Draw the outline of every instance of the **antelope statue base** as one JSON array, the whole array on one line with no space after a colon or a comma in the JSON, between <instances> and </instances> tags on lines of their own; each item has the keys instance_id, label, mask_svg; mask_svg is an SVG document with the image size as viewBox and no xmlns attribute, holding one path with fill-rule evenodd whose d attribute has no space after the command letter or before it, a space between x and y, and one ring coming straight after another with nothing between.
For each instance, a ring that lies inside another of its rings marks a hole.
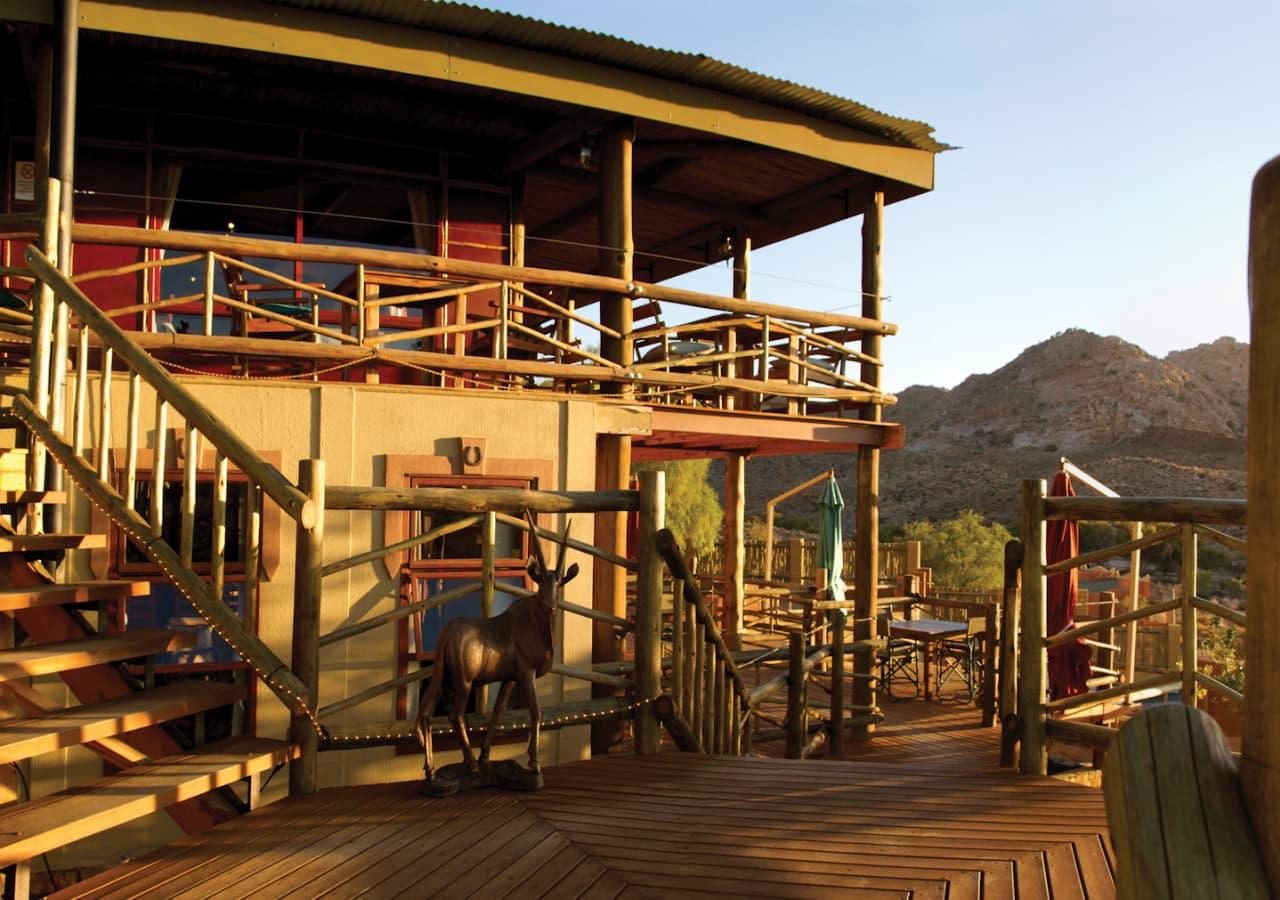
<instances>
[{"instance_id":1,"label":"antelope statue base","mask_svg":"<svg viewBox=\"0 0 1280 900\"><path fill-rule=\"evenodd\" d=\"M416 730L424 751L425 792L436 797L475 787L494 786L531 790L542 786L538 749L541 716L534 680L549 671L553 663L555 618L564 586L579 573L576 563L565 569L569 529L567 525L560 539L556 568L547 568L532 515L526 511L533 551L526 568L537 589L534 594L518 598L507 610L492 618L456 618L448 622L438 638L432 677L420 704ZM517 684L521 688L528 706L532 726L528 745L529 769L525 770L512 762L489 765L489 756L497 724ZM461 746L465 762L435 770L430 722L447 683L453 692L447 715ZM474 757L464 716L473 685L501 683L478 760Z\"/></svg>"}]
</instances>

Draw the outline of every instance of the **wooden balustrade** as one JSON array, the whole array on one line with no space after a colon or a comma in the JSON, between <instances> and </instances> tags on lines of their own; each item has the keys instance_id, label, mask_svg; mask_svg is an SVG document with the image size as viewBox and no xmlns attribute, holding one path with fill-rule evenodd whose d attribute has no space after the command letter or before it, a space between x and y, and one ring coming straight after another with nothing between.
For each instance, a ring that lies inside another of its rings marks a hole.
<instances>
[{"instance_id":1,"label":"wooden balustrade","mask_svg":"<svg viewBox=\"0 0 1280 900\"><path fill-rule=\"evenodd\" d=\"M1116 729L1081 719L1104 712L1118 700L1122 706L1179 688L1183 705L1197 706L1199 690L1210 690L1238 701L1244 696L1206 672L1198 671L1198 613L1203 612L1245 626L1245 614L1198 596L1197 567L1198 539L1203 535L1236 551L1245 550L1248 542L1208 526L1212 524L1243 525L1246 514L1245 501L1190 498L1046 497L1044 481L1022 482L1022 532L1025 539L1019 573L1006 572L1006 598L1020 575L1020 601L1013 615L1021 617L1021 640L1015 651L1010 635L1003 659L1017 659L1018 683L1017 740L1020 744L1020 771L1043 775L1047 768L1046 738L1052 737L1103 749ZM1134 595L1129 609L1050 635L1045 635L1047 579L1091 563L1130 553L1135 569L1142 549L1178 540L1181 552L1181 572L1176 599L1141 606ZM1130 638L1111 646L1123 655L1117 684L1069 697L1048 699L1047 658L1049 649L1083 640L1125 625ZM1045 558L1045 524L1048 520L1139 522L1155 520L1179 523L1144 536L1135 528L1132 540L1049 564ZM1173 612L1181 614L1181 639L1178 669L1139 677L1134 674L1134 653L1137 622ZM1002 743L1002 762L1011 763L1012 741ZM1012 692L1003 691L1002 712L1007 716ZM1017 629L1017 618L1005 627Z\"/></svg>"},{"instance_id":2,"label":"wooden balustrade","mask_svg":"<svg viewBox=\"0 0 1280 900\"><path fill-rule=\"evenodd\" d=\"M736 755L744 752L750 733L744 726L749 710L748 695L734 656L722 638L713 615L685 563L673 533L663 529L647 536L641 531L641 547L647 539L673 579L672 612L667 700L655 714L681 749ZM647 605L656 610L661 602L661 569L647 575ZM641 659L642 645L647 653L654 653L649 644L642 644L637 633L637 662ZM659 654L661 642L655 642Z\"/></svg>"},{"instance_id":3,"label":"wooden balustrade","mask_svg":"<svg viewBox=\"0 0 1280 900\"><path fill-rule=\"evenodd\" d=\"M191 333L172 335L176 342L197 342L202 352L342 362L348 350L360 361L475 375L486 388L506 378L528 376L552 388L583 380L634 387L638 395L655 404L698 402L728 409L786 403L788 412L822 414L842 405L893 403L872 381L845 373L853 366L879 368L880 360L855 345L865 334L894 334L897 327L874 318L811 311L595 275L469 262L414 253L130 228L79 223L72 228L75 242L173 251L180 255L79 273L74 281L91 288L96 280L190 267L201 289L184 297L148 297L144 302L109 312L111 316L141 315L144 331L159 328L159 311L193 318ZM572 293L603 294L681 306L694 321L676 325L644 325L623 331L583 313ZM346 265L352 274L338 287L300 281L249 260ZM259 348L251 335L255 319L313 336L313 342L270 342ZM657 347L656 358L616 358L586 349L588 344ZM382 310L415 306L426 310L420 323L380 318ZM424 289L378 297L378 277L392 278L401 292L406 279L419 282ZM467 298L491 292L498 298L480 308L465 311ZM708 349L693 355L671 350L676 341L693 342ZM215 335L214 318L230 319L233 336ZM411 341L427 344L422 349L392 351L388 345ZM574 325L591 330L595 335L574 336ZM501 366L490 371L480 361Z\"/></svg>"},{"instance_id":4,"label":"wooden balustrade","mask_svg":"<svg viewBox=\"0 0 1280 900\"><path fill-rule=\"evenodd\" d=\"M246 476L252 502L245 505L242 558L257 566L261 531L254 519L260 514L259 491L269 496L308 534L317 521L315 502L254 451L101 312L37 247L29 247L25 256L40 285L36 298L41 344L54 348L51 354L32 353L33 383L37 390L15 399L14 410L43 449L60 463L56 473L65 473L122 529L127 538L164 571L193 607L313 732L312 692L224 601L225 553L212 553L207 580L192 568L200 444L206 440L215 450L210 536L215 546L225 541L229 467L232 463ZM183 416L185 433L178 547L165 540L164 515L168 413L171 408ZM133 507L138 476L143 382L155 393L155 443L151 468L151 507L146 517ZM125 371L128 392L123 453L123 497L112 464L114 368L119 364ZM71 316L79 321L79 348L73 406L69 424L61 410L63 349L69 347ZM90 389L90 333L101 349L96 405ZM92 406L98 425L98 440L91 459L86 457L85 433ZM30 490L44 487L43 473L31 471ZM256 582L256 570L246 576Z\"/></svg>"}]
</instances>

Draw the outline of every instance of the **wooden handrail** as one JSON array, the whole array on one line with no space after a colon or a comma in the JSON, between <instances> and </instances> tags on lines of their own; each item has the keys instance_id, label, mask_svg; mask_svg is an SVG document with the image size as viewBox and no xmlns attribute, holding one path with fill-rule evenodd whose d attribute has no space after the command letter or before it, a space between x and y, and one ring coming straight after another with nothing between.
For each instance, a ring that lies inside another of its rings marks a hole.
<instances>
[{"instance_id":1,"label":"wooden handrail","mask_svg":"<svg viewBox=\"0 0 1280 900\"><path fill-rule=\"evenodd\" d=\"M1105 561L1130 551L1143 549L1179 537L1181 531L1180 527L1175 526L1120 544L1081 554L1049 565L1045 570L1047 576L1052 576L1097 562Z\"/></svg>"},{"instance_id":2,"label":"wooden handrail","mask_svg":"<svg viewBox=\"0 0 1280 900\"><path fill-rule=\"evenodd\" d=\"M607 491L567 491L557 492L507 488L466 489L450 488L413 488L329 486L326 497L326 508L333 510L430 510L460 513L480 513L487 512L522 513L526 510L535 513L633 511L639 508L638 492L625 490Z\"/></svg>"},{"instance_id":3,"label":"wooden handrail","mask_svg":"<svg viewBox=\"0 0 1280 900\"><path fill-rule=\"evenodd\" d=\"M199 252L212 251L228 255L313 262L371 266L469 278L550 285L608 294L648 298L710 309L785 319L817 326L839 326L882 335L897 334L897 325L867 317L800 309L752 300L745 300L617 278L530 267L492 264L400 251L280 242L267 240L83 223L73 224L72 239L79 243L110 244Z\"/></svg>"},{"instance_id":4,"label":"wooden handrail","mask_svg":"<svg viewBox=\"0 0 1280 900\"><path fill-rule=\"evenodd\" d=\"M1246 500L1193 498L1142 497L1074 497L1046 497L1044 501L1044 519L1076 521L1146 521L1189 522L1212 524L1246 525Z\"/></svg>"},{"instance_id":5,"label":"wooden handrail","mask_svg":"<svg viewBox=\"0 0 1280 900\"><path fill-rule=\"evenodd\" d=\"M1108 618L1096 620L1075 628L1062 631L1048 638L1045 642L1045 646L1050 648L1066 644L1084 636L1107 630L1117 625L1139 620L1178 609L1183 605L1180 598L1124 612Z\"/></svg>"},{"instance_id":6,"label":"wooden handrail","mask_svg":"<svg viewBox=\"0 0 1280 900\"><path fill-rule=\"evenodd\" d=\"M742 678L733 660L733 655L725 643L703 598L695 580L688 571L672 532L664 528L657 533L656 538L658 550L672 576L682 582L684 601L694 609L699 623L706 626L709 640L715 647L719 658L724 660L727 674L733 679L738 695L746 702L749 696Z\"/></svg>"},{"instance_id":7,"label":"wooden handrail","mask_svg":"<svg viewBox=\"0 0 1280 900\"><path fill-rule=\"evenodd\" d=\"M311 698L306 687L271 649L259 638L246 630L243 624L219 598L212 595L207 582L181 564L177 553L161 538L152 534L150 526L113 487L97 478L97 471L79 456L53 429L35 408L29 397L20 395L14 398L13 411L95 503L104 509L131 541L167 573L195 609L257 673L293 712L306 715Z\"/></svg>"},{"instance_id":8,"label":"wooden handrail","mask_svg":"<svg viewBox=\"0 0 1280 900\"><path fill-rule=\"evenodd\" d=\"M26 259L39 279L51 288L56 295L74 311L84 325L96 334L104 346L110 349L149 384L171 407L179 412L189 424L193 425L248 477L262 486L263 490L293 519L306 529L313 528L319 513L310 499L273 466L262 459L253 449L206 407L101 311L33 245L26 249Z\"/></svg>"}]
</instances>

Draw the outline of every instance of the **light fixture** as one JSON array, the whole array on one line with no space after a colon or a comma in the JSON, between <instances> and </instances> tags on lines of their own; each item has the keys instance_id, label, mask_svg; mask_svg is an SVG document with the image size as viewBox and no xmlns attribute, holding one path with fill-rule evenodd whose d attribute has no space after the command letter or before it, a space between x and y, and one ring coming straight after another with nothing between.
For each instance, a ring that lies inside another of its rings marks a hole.
<instances>
[{"instance_id":1,"label":"light fixture","mask_svg":"<svg viewBox=\"0 0 1280 900\"><path fill-rule=\"evenodd\" d=\"M732 255L734 251L734 245L735 231L727 229L722 232L717 248L717 252L720 257L726 258Z\"/></svg>"}]
</instances>

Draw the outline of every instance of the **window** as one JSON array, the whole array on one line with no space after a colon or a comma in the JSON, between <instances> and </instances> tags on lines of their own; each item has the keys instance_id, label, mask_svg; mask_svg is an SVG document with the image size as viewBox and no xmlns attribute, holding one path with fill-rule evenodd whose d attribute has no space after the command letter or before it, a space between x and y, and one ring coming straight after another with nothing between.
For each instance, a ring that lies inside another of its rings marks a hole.
<instances>
[{"instance_id":1,"label":"window","mask_svg":"<svg viewBox=\"0 0 1280 900\"><path fill-rule=\"evenodd\" d=\"M477 524L416 547L400 570L400 604L404 606L423 601L479 580L482 573L482 524ZM399 638L399 675L407 674L411 663L420 664L434 659L436 642L446 623L456 617L479 617L482 613L482 593L478 588L466 596L402 620ZM525 563L529 553L529 538L524 530L498 521L496 530L495 577L496 582L522 586L526 584ZM500 487L533 488L537 482L529 478L470 476L432 476L410 475L407 479L409 487ZM416 536L467 516L462 514L414 512L409 514L409 536ZM511 605L515 598L498 590L495 594L492 614L499 614ZM408 714L407 691L402 690L397 698L397 714L403 717Z\"/></svg>"},{"instance_id":2,"label":"window","mask_svg":"<svg viewBox=\"0 0 1280 900\"><path fill-rule=\"evenodd\" d=\"M193 647L155 656L156 671L204 671L244 667L234 651L195 610L178 589L170 583L162 571L116 529L112 530L111 577L151 581L150 596L127 598L111 611L109 627L115 630L157 628L193 632L196 636ZM247 604L246 588L244 576L242 522L248 485L242 473L233 473L228 480L223 603L243 618ZM212 539L213 471L198 473L192 549L193 570L206 576L211 568ZM164 540L177 549L180 545L183 473L177 470L167 470L162 503ZM152 499L151 471L139 471L133 498L133 508L149 519ZM118 483L123 493L124 475L118 472Z\"/></svg>"}]
</instances>

